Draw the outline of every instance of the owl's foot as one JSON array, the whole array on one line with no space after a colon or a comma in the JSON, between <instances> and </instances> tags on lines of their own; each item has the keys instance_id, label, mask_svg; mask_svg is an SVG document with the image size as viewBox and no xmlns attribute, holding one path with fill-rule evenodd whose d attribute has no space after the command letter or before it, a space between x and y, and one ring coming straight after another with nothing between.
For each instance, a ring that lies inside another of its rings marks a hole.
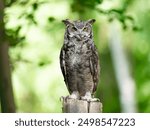
<instances>
[{"instance_id":1,"label":"owl's foot","mask_svg":"<svg viewBox=\"0 0 150 130\"><path fill-rule=\"evenodd\" d=\"M86 92L85 96L83 96L82 95L81 100L91 101L92 99L91 93L90 92Z\"/></svg>"},{"instance_id":2,"label":"owl's foot","mask_svg":"<svg viewBox=\"0 0 150 130\"><path fill-rule=\"evenodd\" d=\"M97 98L92 98L92 97L90 92L86 92L85 96L83 96L82 95L81 100L89 101L87 102L92 102L101 101Z\"/></svg>"},{"instance_id":3,"label":"owl's foot","mask_svg":"<svg viewBox=\"0 0 150 130\"><path fill-rule=\"evenodd\" d=\"M89 101L98 102L101 100L98 98L93 98Z\"/></svg>"},{"instance_id":4,"label":"owl's foot","mask_svg":"<svg viewBox=\"0 0 150 130\"><path fill-rule=\"evenodd\" d=\"M81 100L84 100L90 102L97 102L101 100L97 98L91 98L87 97L83 96L85 97L81 97Z\"/></svg>"},{"instance_id":5,"label":"owl's foot","mask_svg":"<svg viewBox=\"0 0 150 130\"><path fill-rule=\"evenodd\" d=\"M73 99L79 99L79 93L77 91L73 91L75 92L71 92L73 93L66 98Z\"/></svg>"}]
</instances>

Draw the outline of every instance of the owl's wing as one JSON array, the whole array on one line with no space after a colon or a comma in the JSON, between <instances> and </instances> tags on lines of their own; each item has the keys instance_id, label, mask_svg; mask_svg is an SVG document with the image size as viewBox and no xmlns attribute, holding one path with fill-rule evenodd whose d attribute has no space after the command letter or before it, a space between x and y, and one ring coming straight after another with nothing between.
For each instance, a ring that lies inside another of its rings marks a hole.
<instances>
[{"instance_id":1,"label":"owl's wing","mask_svg":"<svg viewBox=\"0 0 150 130\"><path fill-rule=\"evenodd\" d=\"M91 50L92 48L92 56L90 58L90 68L93 79L94 86L93 91L94 92L95 92L98 84L100 73L99 59L97 50L95 46L92 46Z\"/></svg>"},{"instance_id":2,"label":"owl's wing","mask_svg":"<svg viewBox=\"0 0 150 130\"><path fill-rule=\"evenodd\" d=\"M65 82L68 87L67 83L68 85L67 81L67 77L66 74L67 76L66 70L65 57L65 53L64 46L63 46L60 53L60 65L61 69L64 79Z\"/></svg>"}]
</instances>

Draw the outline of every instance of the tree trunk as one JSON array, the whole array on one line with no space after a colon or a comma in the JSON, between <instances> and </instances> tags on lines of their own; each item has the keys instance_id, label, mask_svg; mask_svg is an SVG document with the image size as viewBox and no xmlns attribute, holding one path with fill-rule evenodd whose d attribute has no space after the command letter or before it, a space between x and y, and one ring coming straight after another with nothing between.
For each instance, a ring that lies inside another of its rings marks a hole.
<instances>
[{"instance_id":1,"label":"tree trunk","mask_svg":"<svg viewBox=\"0 0 150 130\"><path fill-rule=\"evenodd\" d=\"M1 107L1 111L6 113L11 112L15 112L15 106L13 92L11 78L11 74L9 62L9 54L8 56L9 44L7 40L6 41L6 36L5 31L3 18L4 14L4 10L5 6L4 5L4 1L2 0L0 0L0 95Z\"/></svg>"},{"instance_id":2,"label":"tree trunk","mask_svg":"<svg viewBox=\"0 0 150 130\"><path fill-rule=\"evenodd\" d=\"M110 29L110 37L109 46L113 62L114 66L115 73L119 89L120 93L120 99L122 111L123 112L127 113L132 112L137 112L136 100L135 93L135 83L130 73L129 67L128 65L128 61L126 57L125 53L123 49L120 33L121 33L120 28L119 29L117 22L116 24L115 21L111 24Z\"/></svg>"}]
</instances>

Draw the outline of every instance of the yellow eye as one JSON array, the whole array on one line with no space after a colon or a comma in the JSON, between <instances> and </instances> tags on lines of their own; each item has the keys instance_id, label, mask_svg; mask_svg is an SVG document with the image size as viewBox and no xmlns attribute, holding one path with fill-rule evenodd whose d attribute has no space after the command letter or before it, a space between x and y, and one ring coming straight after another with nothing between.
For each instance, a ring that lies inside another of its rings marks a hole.
<instances>
[{"instance_id":1,"label":"yellow eye","mask_svg":"<svg viewBox=\"0 0 150 130\"><path fill-rule=\"evenodd\" d=\"M87 27L83 27L85 28L82 30L87 32L88 30L88 28Z\"/></svg>"}]
</instances>

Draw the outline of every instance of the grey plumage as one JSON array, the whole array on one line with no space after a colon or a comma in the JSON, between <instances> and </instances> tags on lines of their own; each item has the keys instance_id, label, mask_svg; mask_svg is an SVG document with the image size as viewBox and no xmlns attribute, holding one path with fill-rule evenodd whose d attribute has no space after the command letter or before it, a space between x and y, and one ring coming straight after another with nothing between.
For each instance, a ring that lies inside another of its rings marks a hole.
<instances>
[{"instance_id":1,"label":"grey plumage","mask_svg":"<svg viewBox=\"0 0 150 130\"><path fill-rule=\"evenodd\" d=\"M100 71L98 53L94 44L93 38L92 25L95 21L94 19L90 19L92 20L84 21L77 21L63 20L63 21L66 26L66 30L64 38L64 42L60 55L60 64L66 85L70 94L69 98L75 98L88 100L92 100L92 96L91 96L96 90L98 84Z\"/></svg>"}]
</instances>

